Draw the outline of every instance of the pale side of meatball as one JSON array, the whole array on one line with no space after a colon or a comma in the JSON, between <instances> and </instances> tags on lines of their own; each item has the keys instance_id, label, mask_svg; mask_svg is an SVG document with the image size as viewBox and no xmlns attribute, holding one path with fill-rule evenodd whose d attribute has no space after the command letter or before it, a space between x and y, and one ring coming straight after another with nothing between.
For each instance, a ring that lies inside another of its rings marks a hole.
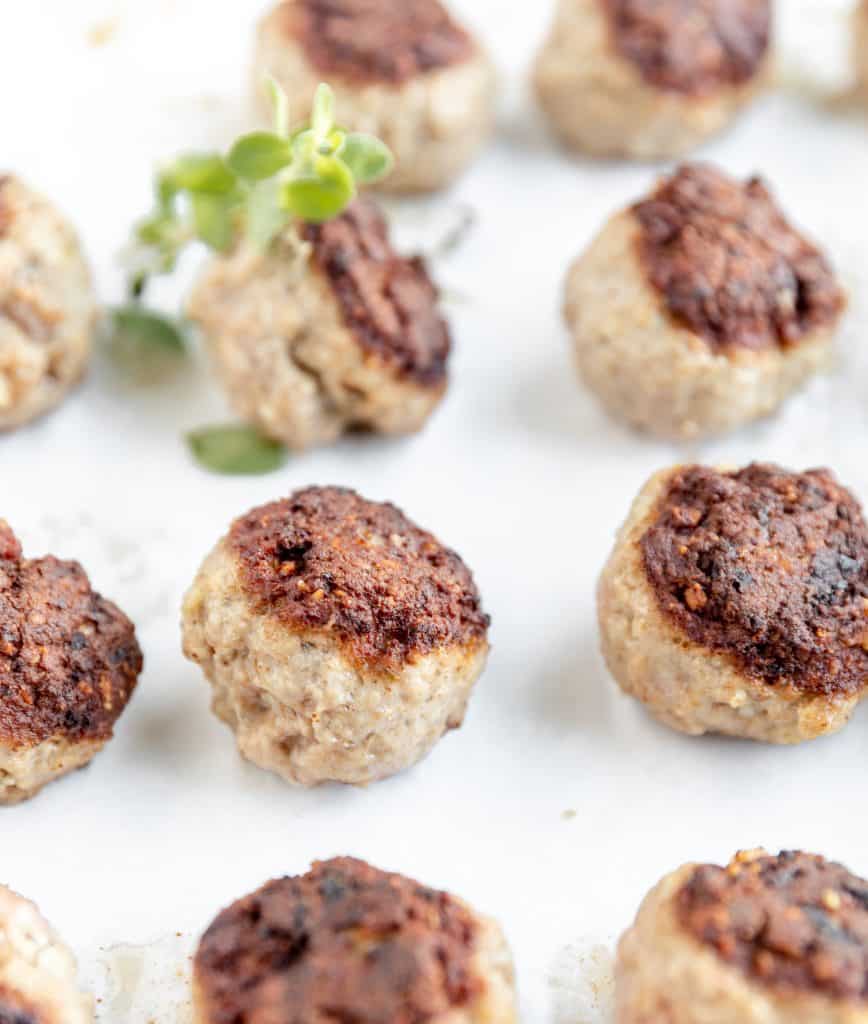
<instances>
[{"instance_id":1,"label":"pale side of meatball","mask_svg":"<svg viewBox=\"0 0 868 1024\"><path fill-rule=\"evenodd\" d=\"M194 1024L226 1024L231 1021L259 1024L286 1020L298 1024L324 1024L337 1020L366 1024L514 1024L517 1018L512 958L500 927L452 895L426 887L401 875L383 872L359 860L345 857L315 864L306 875L273 880L221 912L203 935L193 961Z\"/></svg>"},{"instance_id":2,"label":"pale side of meatball","mask_svg":"<svg viewBox=\"0 0 868 1024\"><path fill-rule=\"evenodd\" d=\"M32 904L4 886L0 886L0 1021L10 1024L92 1024L94 1017L93 1000L78 988L76 959Z\"/></svg>"},{"instance_id":3,"label":"pale side of meatball","mask_svg":"<svg viewBox=\"0 0 868 1024\"><path fill-rule=\"evenodd\" d=\"M654 475L637 498L601 576L598 589L598 609L603 655L620 689L641 701L659 721L686 734L721 733L774 743L797 743L842 729L868 689L868 530L859 503L826 469L794 474L771 465L752 465L734 472L689 464Z\"/></svg>"},{"instance_id":4,"label":"pale side of meatball","mask_svg":"<svg viewBox=\"0 0 868 1024\"><path fill-rule=\"evenodd\" d=\"M33 420L57 405L82 376L89 361L98 313L89 271L74 230L50 203L27 187L18 178L0 173L0 431L11 429Z\"/></svg>"},{"instance_id":5,"label":"pale side of meatball","mask_svg":"<svg viewBox=\"0 0 868 1024\"><path fill-rule=\"evenodd\" d=\"M863 92L868 93L868 0L860 0L854 11L852 25L852 58L857 84Z\"/></svg>"},{"instance_id":6,"label":"pale side of meatball","mask_svg":"<svg viewBox=\"0 0 868 1024\"><path fill-rule=\"evenodd\" d=\"M302 225L300 243L293 227L264 252L248 245L212 262L191 294L187 314L201 329L205 344L235 411L269 436L297 450L332 442L348 430L363 429L396 436L420 430L446 393L451 336L438 307L438 293L421 259L399 257L390 244L386 222L372 201L358 200L340 217L323 225Z\"/></svg>"},{"instance_id":7,"label":"pale side of meatball","mask_svg":"<svg viewBox=\"0 0 868 1024\"><path fill-rule=\"evenodd\" d=\"M233 729L242 756L296 784L310 786L329 781L367 785L419 762L446 732L461 726L468 701L488 656L487 621L471 574L459 557L410 521L394 506L367 501L348 489L310 488L241 516L206 559L183 605L184 654L199 665L213 686L213 711Z\"/></svg>"},{"instance_id":8,"label":"pale side of meatball","mask_svg":"<svg viewBox=\"0 0 868 1024\"><path fill-rule=\"evenodd\" d=\"M7 524L0 520L0 804L12 804L30 798L50 782L87 764L112 737L113 727L131 696L142 668L142 658L132 623L116 606L92 590L82 566L50 557L24 559L20 545Z\"/></svg>"},{"instance_id":9,"label":"pale side of meatball","mask_svg":"<svg viewBox=\"0 0 868 1024\"><path fill-rule=\"evenodd\" d=\"M679 157L721 131L765 86L770 76L771 4L766 0L560 0L553 26L535 65L535 85L538 98L555 131L566 145L598 156L652 159Z\"/></svg>"},{"instance_id":10,"label":"pale side of meatball","mask_svg":"<svg viewBox=\"0 0 868 1024\"><path fill-rule=\"evenodd\" d=\"M830 361L835 335L847 304L845 295L825 255L788 222L765 184L755 177L742 184L708 165L688 164L663 180L652 194L611 219L569 270L565 291L565 317L571 332L580 377L614 418L638 430L674 440L689 440L723 433L769 415Z\"/></svg>"},{"instance_id":11,"label":"pale side of meatball","mask_svg":"<svg viewBox=\"0 0 868 1024\"><path fill-rule=\"evenodd\" d=\"M472 161L491 135L494 120L495 74L491 60L478 42L450 16L439 0L404 0L400 5L388 0L283 0L260 23L254 69L258 91L264 75L270 75L287 91L292 119L301 123L308 115L318 82L326 81L334 88L339 124L350 130L372 133L388 144L396 159L395 171L381 186L391 191L414 192L435 190L450 184Z\"/></svg>"},{"instance_id":12,"label":"pale side of meatball","mask_svg":"<svg viewBox=\"0 0 868 1024\"><path fill-rule=\"evenodd\" d=\"M868 1020L868 883L842 866L803 852L784 852L775 857L760 850L738 854L727 867L688 864L663 879L646 898L633 925L620 940L616 965L616 1024L866 1024Z\"/></svg>"}]
</instances>

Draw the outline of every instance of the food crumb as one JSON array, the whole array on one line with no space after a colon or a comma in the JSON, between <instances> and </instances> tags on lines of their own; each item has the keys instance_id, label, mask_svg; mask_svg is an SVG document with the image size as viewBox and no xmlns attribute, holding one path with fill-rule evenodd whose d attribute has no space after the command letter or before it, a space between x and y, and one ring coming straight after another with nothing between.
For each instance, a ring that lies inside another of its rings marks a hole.
<instances>
[{"instance_id":1,"label":"food crumb","mask_svg":"<svg viewBox=\"0 0 868 1024\"><path fill-rule=\"evenodd\" d=\"M96 23L90 27L87 33L87 40L89 45L95 48L101 47L107 45L114 39L117 34L119 26L117 19L112 18Z\"/></svg>"},{"instance_id":2,"label":"food crumb","mask_svg":"<svg viewBox=\"0 0 868 1024\"><path fill-rule=\"evenodd\" d=\"M563 820L571 820L577 817L577 811L574 809L567 809L563 811L561 816Z\"/></svg>"}]
</instances>

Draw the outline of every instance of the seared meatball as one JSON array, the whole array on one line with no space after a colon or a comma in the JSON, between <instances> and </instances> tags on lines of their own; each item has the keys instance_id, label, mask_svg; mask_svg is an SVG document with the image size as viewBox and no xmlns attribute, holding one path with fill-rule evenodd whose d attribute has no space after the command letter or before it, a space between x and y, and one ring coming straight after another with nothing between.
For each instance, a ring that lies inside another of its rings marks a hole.
<instances>
[{"instance_id":1,"label":"seared meatball","mask_svg":"<svg viewBox=\"0 0 868 1024\"><path fill-rule=\"evenodd\" d=\"M835 332L847 301L825 256L787 221L764 182L754 177L743 184L707 165L684 165L661 183L652 195L613 217L570 270L566 285L565 317L572 332L578 366L584 381L613 416L636 428L669 438L688 439L724 432L771 413L829 359Z\"/></svg>"},{"instance_id":2,"label":"seared meatball","mask_svg":"<svg viewBox=\"0 0 868 1024\"><path fill-rule=\"evenodd\" d=\"M267 1024L278 1021L311 1024L351 1021L362 1024L511 1024L516 1018L512 960L499 925L478 915L458 898L348 857L315 864L307 875L274 880L220 913L202 937L194 959L193 987L196 1024Z\"/></svg>"},{"instance_id":3,"label":"seared meatball","mask_svg":"<svg viewBox=\"0 0 868 1024\"><path fill-rule=\"evenodd\" d=\"M81 565L47 556L39 559L23 559L20 545L7 524L0 519L0 804L15 803L35 795L45 784L88 763L111 738L114 724L130 699L142 667L142 657L131 621L113 604L94 592Z\"/></svg>"},{"instance_id":4,"label":"seared meatball","mask_svg":"<svg viewBox=\"0 0 868 1024\"><path fill-rule=\"evenodd\" d=\"M200 665L214 688L213 711L233 729L243 756L301 786L335 781L362 785L393 774L419 761L446 731L461 726L471 691L487 660L487 622L473 578L461 559L391 505L367 501L349 489L312 487L241 516L205 561L183 605L184 653Z\"/></svg>"},{"instance_id":5,"label":"seared meatball","mask_svg":"<svg viewBox=\"0 0 868 1024\"><path fill-rule=\"evenodd\" d=\"M603 652L612 674L625 692L640 699L663 723L688 734L723 733L776 743L795 743L843 728L868 688L868 528L857 500L826 469L794 474L775 466L755 464L734 472L693 465L676 467L655 475L638 495L599 583L598 606Z\"/></svg>"},{"instance_id":6,"label":"seared meatball","mask_svg":"<svg viewBox=\"0 0 868 1024\"><path fill-rule=\"evenodd\" d=\"M491 133L494 113L494 69L487 54L463 27L456 23L437 0L283 0L260 24L254 70L257 87L266 73L276 79L288 93L292 118L301 123L308 115L317 84L324 79L335 89L339 122L349 130L374 133L388 144L396 158L396 169L382 187L396 191L428 191L448 185L470 163Z\"/></svg>"},{"instance_id":7,"label":"seared meatball","mask_svg":"<svg viewBox=\"0 0 868 1024\"><path fill-rule=\"evenodd\" d=\"M767 82L770 64L771 0L560 0L555 21L536 65L535 82L538 96L556 131L567 145L597 155L652 159L682 155L724 128Z\"/></svg>"},{"instance_id":8,"label":"seared meatball","mask_svg":"<svg viewBox=\"0 0 868 1024\"><path fill-rule=\"evenodd\" d=\"M191 296L188 314L201 327L207 348L237 413L296 450L333 441L348 429L362 428L390 435L418 431L445 394L451 340L448 326L438 310L438 295L421 260L401 258L391 247L386 222L373 202L359 200L338 219L322 225L303 225L301 245L294 229L280 238L266 253L248 245L210 265Z\"/></svg>"},{"instance_id":9,"label":"seared meatball","mask_svg":"<svg viewBox=\"0 0 868 1024\"><path fill-rule=\"evenodd\" d=\"M803 852L785 852L773 857L760 850L738 854L726 868L710 865L687 865L663 879L644 901L635 922L620 941L616 967L616 1024L843 1024L868 1023L868 883L840 865Z\"/></svg>"},{"instance_id":10,"label":"seared meatball","mask_svg":"<svg viewBox=\"0 0 868 1024\"><path fill-rule=\"evenodd\" d=\"M92 999L78 989L76 959L32 904L4 886L0 886L0 1020L5 1024L90 1024L94 1019Z\"/></svg>"},{"instance_id":11,"label":"seared meatball","mask_svg":"<svg viewBox=\"0 0 868 1024\"><path fill-rule=\"evenodd\" d=\"M858 85L863 91L868 92L868 0L859 0L853 13L853 41L852 45L853 63Z\"/></svg>"},{"instance_id":12,"label":"seared meatball","mask_svg":"<svg viewBox=\"0 0 868 1024\"><path fill-rule=\"evenodd\" d=\"M57 405L82 376L90 356L97 317L97 307L89 273L76 234L59 212L49 203L14 176L0 174L0 431L13 428L32 420Z\"/></svg>"}]
</instances>

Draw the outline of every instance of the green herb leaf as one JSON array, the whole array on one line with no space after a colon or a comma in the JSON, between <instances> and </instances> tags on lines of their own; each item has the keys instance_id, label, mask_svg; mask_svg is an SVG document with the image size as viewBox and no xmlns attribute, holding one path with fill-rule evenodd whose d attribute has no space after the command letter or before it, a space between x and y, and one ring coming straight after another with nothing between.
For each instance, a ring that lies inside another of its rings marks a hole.
<instances>
[{"instance_id":1,"label":"green herb leaf","mask_svg":"<svg viewBox=\"0 0 868 1024\"><path fill-rule=\"evenodd\" d=\"M327 139L334 127L335 96L333 90L325 83L320 83L316 90L312 110L311 127L318 143Z\"/></svg>"},{"instance_id":2,"label":"green herb leaf","mask_svg":"<svg viewBox=\"0 0 868 1024\"><path fill-rule=\"evenodd\" d=\"M362 184L371 183L382 179L390 173L394 166L394 158L388 147L375 136L362 133L351 133L346 136L343 146L338 152L339 157L349 168L357 183Z\"/></svg>"},{"instance_id":3,"label":"green herb leaf","mask_svg":"<svg viewBox=\"0 0 868 1024\"><path fill-rule=\"evenodd\" d=\"M224 252L230 249L235 238L235 217L238 201L235 196L215 195L204 193L194 193L191 197L194 227L198 238L206 244L219 252Z\"/></svg>"},{"instance_id":4,"label":"green herb leaf","mask_svg":"<svg viewBox=\"0 0 868 1024\"><path fill-rule=\"evenodd\" d=\"M255 132L244 136L237 140L230 151L227 162L231 170L240 177L253 182L257 182L270 178L292 161L292 147L289 140L268 132Z\"/></svg>"},{"instance_id":5,"label":"green herb leaf","mask_svg":"<svg viewBox=\"0 0 868 1024\"><path fill-rule=\"evenodd\" d=\"M247 201L247 234L252 243L264 250L284 228L290 219L290 215L281 205L280 199L281 183L275 179L258 183L251 191Z\"/></svg>"},{"instance_id":6,"label":"green herb leaf","mask_svg":"<svg viewBox=\"0 0 868 1024\"><path fill-rule=\"evenodd\" d=\"M263 436L256 428L248 425L227 424L202 428L187 434L187 443L194 457L199 464L212 472L229 475L256 475L271 472L283 466L287 458L286 446Z\"/></svg>"},{"instance_id":7,"label":"green herb leaf","mask_svg":"<svg viewBox=\"0 0 868 1024\"><path fill-rule=\"evenodd\" d=\"M168 181L178 190L185 190L196 193L217 194L227 193L235 189L237 184L235 175L220 155L214 154L188 154L177 159L164 173Z\"/></svg>"},{"instance_id":8,"label":"green herb leaf","mask_svg":"<svg viewBox=\"0 0 868 1024\"><path fill-rule=\"evenodd\" d=\"M324 222L340 214L349 204L355 196L355 183L349 168L337 157L318 157L313 162L312 173L293 176L283 183L280 195L282 206L295 216L310 222Z\"/></svg>"},{"instance_id":9,"label":"green herb leaf","mask_svg":"<svg viewBox=\"0 0 868 1024\"><path fill-rule=\"evenodd\" d=\"M161 314L146 310L140 305L134 303L112 310L107 335L107 351L113 362L129 376L141 383L156 383L178 369L189 353L182 327L177 322Z\"/></svg>"},{"instance_id":10,"label":"green herb leaf","mask_svg":"<svg viewBox=\"0 0 868 1024\"><path fill-rule=\"evenodd\" d=\"M273 109L273 121L275 133L280 136L285 137L289 134L289 102L286 92L273 76L265 75L264 86Z\"/></svg>"}]
</instances>

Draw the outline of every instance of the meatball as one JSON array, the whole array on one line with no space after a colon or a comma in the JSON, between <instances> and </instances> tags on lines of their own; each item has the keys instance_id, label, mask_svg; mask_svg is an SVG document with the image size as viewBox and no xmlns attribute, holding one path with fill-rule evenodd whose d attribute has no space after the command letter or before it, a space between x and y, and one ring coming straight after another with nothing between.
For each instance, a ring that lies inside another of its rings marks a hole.
<instances>
[{"instance_id":1,"label":"meatball","mask_svg":"<svg viewBox=\"0 0 868 1024\"><path fill-rule=\"evenodd\" d=\"M6 523L0 520L0 804L16 803L34 795L47 783L87 764L111 738L114 725L130 698L143 665L133 625L117 607L92 590L87 576L79 564L50 557L26 560L16 538Z\"/></svg>"},{"instance_id":2,"label":"meatball","mask_svg":"<svg viewBox=\"0 0 868 1024\"><path fill-rule=\"evenodd\" d=\"M193 986L195 1024L227 1024L230 1020L254 1024L290 1020L295 1024L325 1024L337 1020L365 1024L425 1022L431 1024L509 1024L517 1019L511 956L499 926L447 893L430 889L401 875L383 872L361 861L345 857L315 864L306 875L273 880L220 913L202 937L194 959Z\"/></svg>"},{"instance_id":3,"label":"meatball","mask_svg":"<svg viewBox=\"0 0 868 1024\"><path fill-rule=\"evenodd\" d=\"M328 780L363 785L395 773L419 761L446 731L461 726L470 693L487 660L487 623L473 578L459 557L409 520L395 506L367 501L352 491L333 487L311 487L241 516L206 559L183 605L184 654L201 666L214 689L213 711L234 730L242 756L294 783L311 786Z\"/></svg>"},{"instance_id":4,"label":"meatball","mask_svg":"<svg viewBox=\"0 0 868 1024\"><path fill-rule=\"evenodd\" d=\"M853 63L858 85L863 91L868 92L868 0L859 0L853 15L853 43L852 47Z\"/></svg>"},{"instance_id":5,"label":"meatball","mask_svg":"<svg viewBox=\"0 0 868 1024\"><path fill-rule=\"evenodd\" d=\"M6 1024L90 1024L94 1021L93 1000L78 989L77 968L74 956L62 942L34 905L5 887L0 885L0 1020Z\"/></svg>"},{"instance_id":6,"label":"meatball","mask_svg":"<svg viewBox=\"0 0 868 1024\"><path fill-rule=\"evenodd\" d=\"M419 431L445 393L451 340L449 329L438 309L438 294L421 259L400 258L390 245L386 222L373 202L359 200L334 222L301 226L301 244L294 229L285 233L266 253L249 245L211 263L191 295L187 314L198 324L229 398L239 414L294 450L331 442L348 430L361 428L392 435Z\"/></svg>"},{"instance_id":7,"label":"meatball","mask_svg":"<svg viewBox=\"0 0 868 1024\"><path fill-rule=\"evenodd\" d=\"M771 0L560 0L552 30L536 62L535 83L540 103L564 144L596 155L651 159L679 156L721 131L764 87L770 73Z\"/></svg>"},{"instance_id":8,"label":"meatball","mask_svg":"<svg viewBox=\"0 0 868 1024\"><path fill-rule=\"evenodd\" d=\"M764 183L755 177L742 184L708 165L682 165L649 196L614 216L571 268L566 285L565 316L572 334L580 374L611 415L635 428L667 438L684 440L721 433L769 414L828 361L847 299L824 255L789 224Z\"/></svg>"},{"instance_id":9,"label":"meatball","mask_svg":"<svg viewBox=\"0 0 868 1024\"><path fill-rule=\"evenodd\" d=\"M616 1024L647 1024L652 1021L673 1024L865 1024L868 1020L868 883L839 865L803 852L783 852L773 857L760 850L738 854L726 868L712 865L687 865L664 878L645 900L634 923L620 941L616 966Z\"/></svg>"},{"instance_id":10,"label":"meatball","mask_svg":"<svg viewBox=\"0 0 868 1024\"><path fill-rule=\"evenodd\" d=\"M430 191L448 185L465 169L488 139L493 128L495 73L488 55L466 29L457 24L437 0L283 0L260 23L254 71L258 83L268 73L287 91L292 119L302 122L308 115L317 84L325 78L335 90L339 122L349 130L374 133L389 145L396 159L396 169L383 186L392 191Z\"/></svg>"},{"instance_id":11,"label":"meatball","mask_svg":"<svg viewBox=\"0 0 868 1024\"><path fill-rule=\"evenodd\" d=\"M616 681L626 693L640 699L661 722L687 734L723 733L776 743L794 743L836 731L845 725L868 688L868 528L857 500L826 469L794 474L773 465L752 465L740 470L720 470L697 465L681 466L656 474L641 491L620 534L599 582L598 605L603 654Z\"/></svg>"},{"instance_id":12,"label":"meatball","mask_svg":"<svg viewBox=\"0 0 868 1024\"><path fill-rule=\"evenodd\" d=\"M20 426L55 407L82 376L89 361L97 318L97 307L89 272L74 230L53 206L14 176L0 174L0 431Z\"/></svg>"}]
</instances>

